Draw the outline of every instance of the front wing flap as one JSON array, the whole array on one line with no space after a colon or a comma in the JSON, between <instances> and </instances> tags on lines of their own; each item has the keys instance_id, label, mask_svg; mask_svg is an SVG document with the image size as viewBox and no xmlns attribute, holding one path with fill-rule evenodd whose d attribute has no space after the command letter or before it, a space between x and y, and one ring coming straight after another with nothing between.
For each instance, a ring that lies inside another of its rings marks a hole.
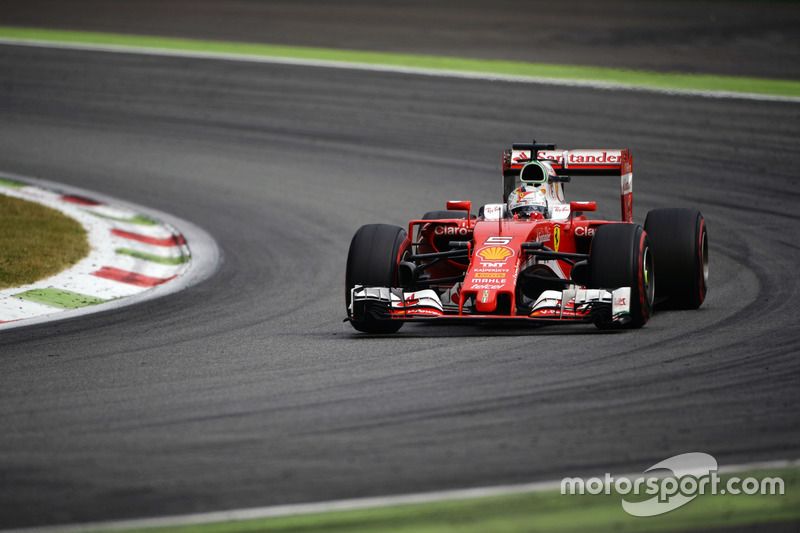
<instances>
[{"instance_id":1,"label":"front wing flap","mask_svg":"<svg viewBox=\"0 0 800 533\"><path fill-rule=\"evenodd\" d=\"M351 304L349 308L349 320L394 320L413 321L451 319L464 320L495 320L500 319L545 322L599 322L611 324L623 324L630 320L630 287L623 287L611 290L597 289L568 289L560 291L544 291L525 314L509 315L486 315L471 313L465 308L462 313L450 306L445 307L436 292L430 289L407 292L399 288L355 286L351 292Z\"/></svg>"}]
</instances>

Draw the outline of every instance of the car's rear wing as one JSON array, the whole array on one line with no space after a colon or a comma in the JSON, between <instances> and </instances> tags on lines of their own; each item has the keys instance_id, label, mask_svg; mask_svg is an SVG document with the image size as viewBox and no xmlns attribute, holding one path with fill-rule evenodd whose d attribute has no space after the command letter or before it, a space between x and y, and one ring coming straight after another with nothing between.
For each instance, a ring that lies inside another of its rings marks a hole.
<instances>
[{"instance_id":1,"label":"car's rear wing","mask_svg":"<svg viewBox=\"0 0 800 533\"><path fill-rule=\"evenodd\" d=\"M547 162L562 182L574 176L599 175L620 176L622 221L632 222L632 156L628 149L591 149L557 150L555 144L549 143L534 143L513 144L512 149L503 151L503 175L505 181L521 174L523 168L535 161Z\"/></svg>"}]
</instances>

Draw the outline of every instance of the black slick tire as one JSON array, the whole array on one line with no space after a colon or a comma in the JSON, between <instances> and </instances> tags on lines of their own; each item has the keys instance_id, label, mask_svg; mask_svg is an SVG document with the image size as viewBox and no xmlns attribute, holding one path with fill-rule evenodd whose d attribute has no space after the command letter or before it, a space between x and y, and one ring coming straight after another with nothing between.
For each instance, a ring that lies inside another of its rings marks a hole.
<instances>
[{"instance_id":1,"label":"black slick tire","mask_svg":"<svg viewBox=\"0 0 800 533\"><path fill-rule=\"evenodd\" d=\"M701 306L706 297L708 288L708 240L705 222L701 213L695 210L678 208L655 209L648 213L644 227L649 237L654 256L658 279L656 294L657 299L666 299L665 306L676 309L695 309Z\"/></svg>"},{"instance_id":2,"label":"black slick tire","mask_svg":"<svg viewBox=\"0 0 800 533\"><path fill-rule=\"evenodd\" d=\"M589 281L591 287L610 290L622 287L631 287L630 306L630 320L620 327L627 328L640 328L648 321L652 314L655 282L653 264L653 255L651 251L648 236L641 226L628 223L615 223L601 226L597 229L591 245L589 263ZM597 323L598 327L607 328L611 324L602 321Z\"/></svg>"},{"instance_id":3,"label":"black slick tire","mask_svg":"<svg viewBox=\"0 0 800 533\"><path fill-rule=\"evenodd\" d=\"M397 266L401 256L409 246L406 231L399 227L383 224L363 225L354 235L349 250L346 268L346 304L349 312L351 300L351 289L357 285L376 287L397 287ZM367 333L382 334L393 333L399 330L404 322L388 319L367 318L360 320L351 320L351 324L356 330Z\"/></svg>"},{"instance_id":4,"label":"black slick tire","mask_svg":"<svg viewBox=\"0 0 800 533\"><path fill-rule=\"evenodd\" d=\"M419 220L431 220L454 219L467 219L467 212L454 210L455 211L442 210L437 211L430 211L424 214Z\"/></svg>"}]
</instances>

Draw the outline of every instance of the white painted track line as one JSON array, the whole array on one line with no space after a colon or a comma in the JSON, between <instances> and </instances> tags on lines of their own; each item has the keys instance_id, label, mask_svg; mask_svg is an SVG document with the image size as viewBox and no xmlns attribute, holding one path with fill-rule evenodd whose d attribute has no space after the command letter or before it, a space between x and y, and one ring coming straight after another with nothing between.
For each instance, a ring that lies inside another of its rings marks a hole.
<instances>
[{"instance_id":1,"label":"white painted track line","mask_svg":"<svg viewBox=\"0 0 800 533\"><path fill-rule=\"evenodd\" d=\"M331 60L322 60L187 50L165 49L133 46L49 41L28 39L0 38L0 44L65 49L175 57L184 57L245 62L346 69L479 80L550 85L555 86L581 87L605 90L637 91L670 95L760 101L791 102L796 103L800 102L800 97L783 96L727 91L712 91L685 89L661 88L596 80L568 79L498 74L454 70L399 66Z\"/></svg>"},{"instance_id":2,"label":"white painted track line","mask_svg":"<svg viewBox=\"0 0 800 533\"><path fill-rule=\"evenodd\" d=\"M47 526L36 528L6 530L6 533L68 533L110 531L121 531L152 528L163 528L271 518L342 511L360 510L439 502L556 491L560 490L561 479L520 484L439 491L432 492L295 504L270 506L164 517L100 522L85 524ZM717 474L729 474L741 472L766 471L800 467L800 459L793 460L779 460L722 466L718 469ZM635 478L643 473L629 473L613 476L617 479L622 477ZM654 476L658 477L659 473L650 473Z\"/></svg>"}]
</instances>

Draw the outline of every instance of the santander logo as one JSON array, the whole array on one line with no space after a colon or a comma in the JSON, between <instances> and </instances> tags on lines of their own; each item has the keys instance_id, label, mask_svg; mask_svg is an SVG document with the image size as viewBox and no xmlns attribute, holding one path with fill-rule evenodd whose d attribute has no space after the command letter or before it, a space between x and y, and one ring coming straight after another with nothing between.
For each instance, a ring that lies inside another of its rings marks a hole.
<instances>
[{"instance_id":1,"label":"santander logo","mask_svg":"<svg viewBox=\"0 0 800 533\"><path fill-rule=\"evenodd\" d=\"M537 157L544 159L554 159L559 163L563 163L565 153L566 155L568 164L620 164L622 160L622 156L621 152L617 152L581 150L571 152L555 153L547 151L542 151L538 152Z\"/></svg>"}]
</instances>

